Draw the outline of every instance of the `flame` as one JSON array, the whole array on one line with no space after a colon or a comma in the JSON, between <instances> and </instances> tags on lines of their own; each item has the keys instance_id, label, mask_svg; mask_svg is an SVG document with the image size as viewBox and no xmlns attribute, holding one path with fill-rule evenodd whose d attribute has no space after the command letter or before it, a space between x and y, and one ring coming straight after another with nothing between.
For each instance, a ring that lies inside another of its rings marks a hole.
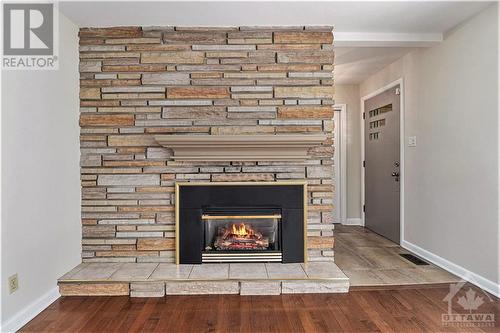
<instances>
[{"instance_id":1,"label":"flame","mask_svg":"<svg viewBox=\"0 0 500 333\"><path fill-rule=\"evenodd\" d=\"M236 237L243 238L249 237L253 236L255 232L254 231L253 229L247 226L243 223L242 223L238 225L234 224L232 224L231 229L231 234L236 235Z\"/></svg>"}]
</instances>

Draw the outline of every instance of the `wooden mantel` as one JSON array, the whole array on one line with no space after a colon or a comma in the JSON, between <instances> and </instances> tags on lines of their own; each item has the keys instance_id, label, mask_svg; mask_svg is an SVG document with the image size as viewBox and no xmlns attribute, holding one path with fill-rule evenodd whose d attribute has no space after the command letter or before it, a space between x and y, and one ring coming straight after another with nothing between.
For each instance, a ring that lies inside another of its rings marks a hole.
<instances>
[{"instance_id":1,"label":"wooden mantel","mask_svg":"<svg viewBox=\"0 0 500 333\"><path fill-rule=\"evenodd\" d=\"M179 161L298 161L308 159L308 149L319 145L327 139L326 135L322 134L300 134L286 135L282 135L156 135L155 138L158 143L163 146L172 149L174 153L173 159Z\"/></svg>"}]
</instances>

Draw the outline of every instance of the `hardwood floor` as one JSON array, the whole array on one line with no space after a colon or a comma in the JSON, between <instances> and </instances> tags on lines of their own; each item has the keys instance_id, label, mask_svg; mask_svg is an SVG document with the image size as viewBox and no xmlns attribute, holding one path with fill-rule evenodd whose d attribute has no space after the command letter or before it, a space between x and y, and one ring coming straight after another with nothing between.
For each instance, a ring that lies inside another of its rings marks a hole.
<instances>
[{"instance_id":1,"label":"hardwood floor","mask_svg":"<svg viewBox=\"0 0 500 333\"><path fill-rule=\"evenodd\" d=\"M335 238L335 262L342 271L349 277L351 288L370 286L403 285L433 284L457 282L459 278L432 264L421 266L416 265L400 256L399 253L411 253L395 243L365 228L358 226L345 226L336 224L334 232Z\"/></svg>"},{"instance_id":2,"label":"hardwood floor","mask_svg":"<svg viewBox=\"0 0 500 333\"><path fill-rule=\"evenodd\" d=\"M313 294L270 296L249 296L227 295L199 296L168 296L164 298L130 298L125 296L107 297L62 297L24 327L20 332L251 332L255 333L262 332L500 332L499 322L495 327L443 327L441 319L442 314L447 312L448 304L442 300L450 289L446 286L438 287L421 287L417 289L367 290L352 291L347 294ZM497 319L500 311L500 303L498 299L490 299L480 289L466 284L461 293L471 288L486 302L476 311L482 313L493 313ZM459 312L461 308L459 304L455 304L452 309Z\"/></svg>"}]
</instances>

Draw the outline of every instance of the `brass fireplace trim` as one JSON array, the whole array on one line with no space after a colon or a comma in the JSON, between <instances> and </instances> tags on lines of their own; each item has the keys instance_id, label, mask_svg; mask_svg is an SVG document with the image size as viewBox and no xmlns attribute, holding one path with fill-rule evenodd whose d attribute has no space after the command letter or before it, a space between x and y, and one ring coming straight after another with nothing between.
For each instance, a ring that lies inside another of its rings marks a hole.
<instances>
[{"instance_id":1,"label":"brass fireplace trim","mask_svg":"<svg viewBox=\"0 0 500 333\"><path fill-rule=\"evenodd\" d=\"M273 215L225 215L227 216L219 215L205 215L205 214L201 216L202 220L210 220L231 219L280 219L282 218L281 214Z\"/></svg>"},{"instance_id":2,"label":"brass fireplace trim","mask_svg":"<svg viewBox=\"0 0 500 333\"><path fill-rule=\"evenodd\" d=\"M249 186L255 186L262 185L266 186L287 185L303 185L304 202L303 207L304 215L303 219L304 223L303 227L304 233L304 263L308 263L307 240L307 224L308 202L307 181L278 181L276 182L176 182L175 185L175 261L178 266L180 260L179 245L179 191L181 186L242 186L240 185Z\"/></svg>"},{"instance_id":3,"label":"brass fireplace trim","mask_svg":"<svg viewBox=\"0 0 500 333\"><path fill-rule=\"evenodd\" d=\"M206 253L203 255L210 256L225 256L229 257L248 256L250 257L269 256L276 254L281 254L281 252L277 251L279 252L265 253L248 253L244 254L236 253L226 253L222 254L210 253Z\"/></svg>"}]
</instances>

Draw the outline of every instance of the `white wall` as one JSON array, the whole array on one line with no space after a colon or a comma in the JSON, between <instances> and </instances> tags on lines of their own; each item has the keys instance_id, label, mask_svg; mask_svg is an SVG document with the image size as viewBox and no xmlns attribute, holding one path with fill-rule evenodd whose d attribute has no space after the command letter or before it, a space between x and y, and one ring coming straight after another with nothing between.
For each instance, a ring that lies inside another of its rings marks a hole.
<instances>
[{"instance_id":1,"label":"white wall","mask_svg":"<svg viewBox=\"0 0 500 333\"><path fill-rule=\"evenodd\" d=\"M360 221L361 217L360 205L361 197L360 169L361 165L360 146L360 98L358 85L335 85L335 104L346 104L347 118L346 143L347 173L346 171L347 197L347 211L346 216L348 221Z\"/></svg>"},{"instance_id":2,"label":"white wall","mask_svg":"<svg viewBox=\"0 0 500 333\"><path fill-rule=\"evenodd\" d=\"M431 48L412 52L360 84L360 95L364 96L401 77L404 81L406 137L417 135L417 147L405 147L405 220L404 245L411 246L432 258L454 268L457 273L473 272L483 285L492 288L499 283L499 253L498 178L499 174L498 153L498 28L497 5L493 5L447 35L443 43Z\"/></svg>"},{"instance_id":3,"label":"white wall","mask_svg":"<svg viewBox=\"0 0 500 333\"><path fill-rule=\"evenodd\" d=\"M57 296L56 279L80 263L81 240L80 213L78 99L78 28L63 15L59 15L60 44L60 65L58 71L2 71L2 230L1 239L2 253L1 266L2 270L1 281L2 331L15 330L34 314L38 308L43 308ZM16 273L19 277L19 290L9 296L7 278Z\"/></svg>"}]
</instances>

